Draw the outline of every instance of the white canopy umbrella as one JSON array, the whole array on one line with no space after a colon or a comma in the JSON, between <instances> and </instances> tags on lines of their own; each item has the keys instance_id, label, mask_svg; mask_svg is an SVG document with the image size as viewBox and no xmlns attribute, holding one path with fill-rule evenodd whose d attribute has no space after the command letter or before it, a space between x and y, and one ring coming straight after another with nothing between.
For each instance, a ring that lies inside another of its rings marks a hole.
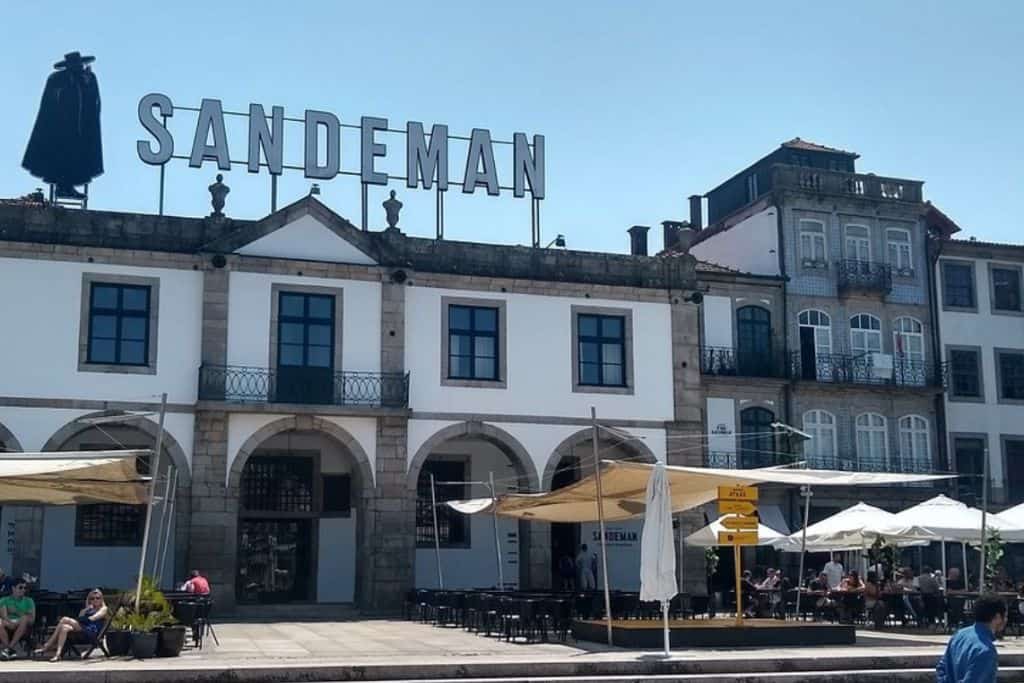
<instances>
[{"instance_id":1,"label":"white canopy umbrella","mask_svg":"<svg viewBox=\"0 0 1024 683\"><path fill-rule=\"evenodd\" d=\"M807 527L806 532L806 549L811 552L862 549L869 546L880 536L893 545L921 545L937 539L937 535L924 528L899 522L895 515L879 508L862 502ZM788 537L789 543L781 549L799 552L802 532L798 530Z\"/></svg>"},{"instance_id":2,"label":"white canopy umbrella","mask_svg":"<svg viewBox=\"0 0 1024 683\"><path fill-rule=\"evenodd\" d=\"M726 528L721 522L727 516L723 516L689 535L684 540L684 544L701 547L711 547L720 545L718 541L718 533L733 531ZM788 536L759 523L757 530L759 546L770 546L781 542L789 544Z\"/></svg>"},{"instance_id":3,"label":"white canopy umbrella","mask_svg":"<svg viewBox=\"0 0 1024 683\"><path fill-rule=\"evenodd\" d=\"M671 495L665 465L659 461L652 471L646 488L644 521L641 539L641 577L640 600L661 602L664 627L664 655L670 656L670 635L668 617L669 602L678 592L676 580L676 564L671 505Z\"/></svg>"},{"instance_id":4,"label":"white canopy umbrella","mask_svg":"<svg viewBox=\"0 0 1024 683\"><path fill-rule=\"evenodd\" d=\"M998 517L1003 521L1019 527L1024 527L1024 503L1007 509L1002 512L998 513ZM1002 532L999 533L1002 537Z\"/></svg>"}]
</instances>

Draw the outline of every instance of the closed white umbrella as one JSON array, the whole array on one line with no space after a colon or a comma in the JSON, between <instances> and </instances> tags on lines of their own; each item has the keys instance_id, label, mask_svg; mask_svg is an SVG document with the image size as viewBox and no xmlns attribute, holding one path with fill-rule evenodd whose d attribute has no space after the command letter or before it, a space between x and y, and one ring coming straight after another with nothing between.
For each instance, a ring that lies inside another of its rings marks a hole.
<instances>
[{"instance_id":1,"label":"closed white umbrella","mask_svg":"<svg viewBox=\"0 0 1024 683\"><path fill-rule=\"evenodd\" d=\"M668 614L669 603L678 591L676 580L676 564L671 507L671 496L664 463L658 462L652 471L646 490L646 506L641 541L641 579L640 600L645 601L661 601L664 626L664 655L669 656L670 648Z\"/></svg>"},{"instance_id":2,"label":"closed white umbrella","mask_svg":"<svg viewBox=\"0 0 1024 683\"><path fill-rule=\"evenodd\" d=\"M711 547L720 545L718 539L718 533L733 531L722 524L724 516L689 535L684 540L684 544L701 547ZM788 537L762 524L758 524L758 546L770 546L780 542L788 542Z\"/></svg>"}]
</instances>

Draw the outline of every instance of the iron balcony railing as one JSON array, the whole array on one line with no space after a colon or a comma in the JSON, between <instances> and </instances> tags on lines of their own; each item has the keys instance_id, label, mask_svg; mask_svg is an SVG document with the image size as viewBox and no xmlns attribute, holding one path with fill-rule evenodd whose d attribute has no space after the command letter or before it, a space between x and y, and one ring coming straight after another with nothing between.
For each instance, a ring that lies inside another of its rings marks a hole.
<instances>
[{"instance_id":1,"label":"iron balcony railing","mask_svg":"<svg viewBox=\"0 0 1024 683\"><path fill-rule=\"evenodd\" d=\"M753 377L786 378L787 370L782 354L749 352L739 351L729 347L701 346L701 372L705 375Z\"/></svg>"},{"instance_id":2,"label":"iron balcony railing","mask_svg":"<svg viewBox=\"0 0 1024 683\"><path fill-rule=\"evenodd\" d=\"M870 261L865 261L853 259L845 259L836 262L838 279L837 286L840 293L848 291L870 292L886 294L892 290L892 270L889 264Z\"/></svg>"},{"instance_id":3,"label":"iron balcony railing","mask_svg":"<svg viewBox=\"0 0 1024 683\"><path fill-rule=\"evenodd\" d=\"M933 464L929 461L905 459L897 455L865 457L851 457L804 455L788 455L784 453L746 453L741 449L737 452L710 451L705 453L704 463L706 467L725 469L747 469L769 467L805 462L808 468L861 472L919 474L934 472Z\"/></svg>"},{"instance_id":4,"label":"iron balcony railing","mask_svg":"<svg viewBox=\"0 0 1024 683\"><path fill-rule=\"evenodd\" d=\"M264 403L270 402L281 403L402 408L408 406L409 374L342 371L334 371L324 368L283 368L274 369L258 367L209 365L203 364L199 372L199 400Z\"/></svg>"},{"instance_id":5,"label":"iron balcony railing","mask_svg":"<svg viewBox=\"0 0 1024 683\"><path fill-rule=\"evenodd\" d=\"M797 462L798 458L782 453L772 453L744 451L742 448L735 452L709 451L705 453L704 462L706 467L724 469L749 469L780 466Z\"/></svg>"},{"instance_id":6,"label":"iron balcony railing","mask_svg":"<svg viewBox=\"0 0 1024 683\"><path fill-rule=\"evenodd\" d=\"M946 364L915 360L898 355L880 354L816 354L810 358L805 358L801 351L791 352L791 371L794 379L824 383L847 384L883 385L905 387L940 388L946 385Z\"/></svg>"}]
</instances>

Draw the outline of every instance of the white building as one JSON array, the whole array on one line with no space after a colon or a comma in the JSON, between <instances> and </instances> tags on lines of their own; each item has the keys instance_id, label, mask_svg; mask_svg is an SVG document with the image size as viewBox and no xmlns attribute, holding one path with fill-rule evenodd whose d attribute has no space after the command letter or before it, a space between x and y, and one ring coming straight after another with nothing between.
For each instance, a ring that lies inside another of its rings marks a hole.
<instances>
[{"instance_id":1,"label":"white building","mask_svg":"<svg viewBox=\"0 0 1024 683\"><path fill-rule=\"evenodd\" d=\"M634 238L634 256L449 242L409 237L395 229L364 233L310 196L257 222L68 210L19 202L0 203L0 305L6 322L0 357L0 447L17 451L152 445L155 421L141 420L99 428L77 421L84 416L154 409L162 392L169 396L163 463L172 462L178 471L177 508L165 582L193 567L206 571L222 602L349 602L368 607L394 607L412 586L437 586L429 476L440 499L487 496L492 476L498 490L544 491L585 474L591 451L590 409L595 407L600 422L629 435L601 433L601 457L700 462L670 445L676 436L701 433L697 307L685 299L697 281L692 257L649 258ZM105 505L70 508L4 507L2 516L9 543L0 552L0 566L39 574L41 584L52 589L126 585L136 571L142 520L136 507ZM504 582L514 586L551 586L559 556L597 538L593 529L500 521L496 535L490 518L465 518L439 507L442 572L449 588L497 584L497 534ZM639 523L608 530L613 542L610 577L621 588L638 587Z\"/></svg>"},{"instance_id":2,"label":"white building","mask_svg":"<svg viewBox=\"0 0 1024 683\"><path fill-rule=\"evenodd\" d=\"M1024 502L1024 308L1022 286L1024 267L1024 246L988 243L972 240L948 240L941 242L936 268L937 296L942 350L949 367L950 379L945 404L948 447L951 467L961 475L959 480L961 499L973 504L981 504L983 460L987 455L989 466L990 498L997 506Z\"/></svg>"}]
</instances>

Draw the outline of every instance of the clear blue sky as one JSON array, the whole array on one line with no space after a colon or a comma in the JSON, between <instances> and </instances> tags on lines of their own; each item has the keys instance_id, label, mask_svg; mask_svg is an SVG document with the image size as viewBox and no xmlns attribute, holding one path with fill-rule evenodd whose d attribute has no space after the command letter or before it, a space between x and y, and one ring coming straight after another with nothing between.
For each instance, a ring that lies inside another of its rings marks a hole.
<instances>
[{"instance_id":1,"label":"clear blue sky","mask_svg":"<svg viewBox=\"0 0 1024 683\"><path fill-rule=\"evenodd\" d=\"M0 32L4 95L0 118L0 196L23 194L39 183L19 167L46 77L62 54L75 49L94 56L101 92L106 173L91 186L93 208L156 212L158 171L139 162L134 142L145 136L135 117L138 99L147 92L166 92L177 105L197 106L203 96L223 99L226 108L245 109L250 102L284 106L289 115L301 116L305 108L328 109L350 124L363 115L386 116L396 128L411 120L447 123L454 134L487 127L499 139L520 131L547 136L547 193L542 216L545 242L560 231L575 249L626 251L628 226L687 218L686 196L706 190L792 136L859 152L859 170L926 181L925 195L980 239L1023 242L1019 206L1024 177L1024 2L692 3L571 2L261 3L224 0L216 2L112 3L7 2ZM529 244L529 201L463 195L454 187L446 204L449 238ZM211 161L199 171L177 161L168 167L167 213L202 215L209 211L206 187L217 171ZM237 169L229 174L228 214L248 218L263 216L269 208L269 179ZM433 235L433 194L399 187L403 228L414 235ZM322 197L334 210L359 222L358 183L341 177L325 187ZM310 184L295 171L280 182L281 205L304 194ZM190 146L193 121L183 116L172 126L178 151ZM286 161L301 158L301 127L286 132ZM383 225L384 188L372 189L371 224ZM245 131L229 128L233 158L244 157ZM359 163L355 139L343 140L343 167ZM465 150L452 144L451 176L460 176ZM392 165L405 163L401 138L390 138ZM499 172L511 166L499 157Z\"/></svg>"}]
</instances>

